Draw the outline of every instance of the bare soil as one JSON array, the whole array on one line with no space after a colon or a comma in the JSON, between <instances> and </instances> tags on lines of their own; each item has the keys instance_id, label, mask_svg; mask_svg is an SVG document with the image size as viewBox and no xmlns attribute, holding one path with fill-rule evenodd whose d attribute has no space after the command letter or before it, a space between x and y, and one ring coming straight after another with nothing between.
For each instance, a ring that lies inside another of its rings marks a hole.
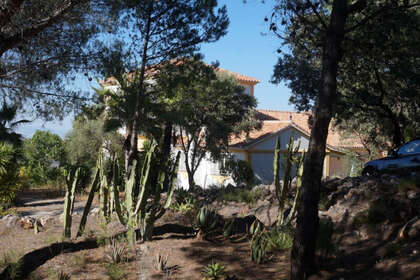
<instances>
[{"instance_id":1,"label":"bare soil","mask_svg":"<svg viewBox=\"0 0 420 280\"><path fill-rule=\"evenodd\" d=\"M169 228L165 233L154 237L153 241L141 244L137 243L134 248L128 248L128 261L112 266L106 256L111 251L108 245L90 249L80 249L76 245L69 251L63 249L61 253L51 258L31 272L27 279L54 279L58 272L62 271L71 275L71 279L119 279L111 276L110 271L119 272L121 279L202 279L201 272L205 265L215 262L225 265L228 275L235 276L239 279L286 279L289 271L289 251L278 252L270 256L266 263L259 265L251 262L249 242L234 243L218 235L207 240L201 240L188 233L181 233ZM357 238L357 233L342 233L335 237L336 251L324 261L319 258L320 272L309 279L420 279L420 241L395 242L395 234L390 233L389 239L373 238L363 241ZM18 225L7 229L5 221L0 221L0 257L11 252L22 256L37 249L48 248L57 242L61 242L62 226L60 219L64 202L62 197L42 197L34 193L22 195L25 205L15 209L19 214L25 216L41 216L48 213L52 218L36 235L32 229L23 229ZM125 231L116 219L107 225L99 220L97 215L89 215L85 235L81 238L69 240L75 244L84 240L96 240L101 245L104 237ZM170 211L159 221L158 225L179 224L188 226L189 219ZM76 200L74 211L72 231L74 237L77 230L86 197L80 195ZM166 274L155 269L155 258L157 254L168 256L168 265L171 269ZM390 255L388 246L396 243ZM384 230L377 228L378 235ZM98 204L94 201L93 208Z\"/></svg>"}]
</instances>

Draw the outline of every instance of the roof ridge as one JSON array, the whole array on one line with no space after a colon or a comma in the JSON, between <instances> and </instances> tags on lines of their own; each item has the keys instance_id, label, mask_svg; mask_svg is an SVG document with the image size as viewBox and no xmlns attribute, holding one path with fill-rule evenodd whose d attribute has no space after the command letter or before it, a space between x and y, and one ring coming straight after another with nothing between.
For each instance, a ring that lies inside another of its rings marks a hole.
<instances>
[{"instance_id":1,"label":"roof ridge","mask_svg":"<svg viewBox=\"0 0 420 280\"><path fill-rule=\"evenodd\" d=\"M285 113L302 114L310 114L313 112L309 111L305 111L301 112L291 111L278 110L270 109L257 109L257 111L262 112L272 112Z\"/></svg>"}]
</instances>

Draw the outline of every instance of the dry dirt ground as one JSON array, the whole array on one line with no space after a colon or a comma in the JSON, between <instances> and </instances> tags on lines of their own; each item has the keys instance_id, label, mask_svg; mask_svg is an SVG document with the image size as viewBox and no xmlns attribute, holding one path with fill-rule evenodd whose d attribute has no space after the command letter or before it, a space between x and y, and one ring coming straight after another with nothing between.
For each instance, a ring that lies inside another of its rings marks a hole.
<instances>
[{"instance_id":1,"label":"dry dirt ground","mask_svg":"<svg viewBox=\"0 0 420 280\"><path fill-rule=\"evenodd\" d=\"M56 279L57 274L62 271L71 275L71 279L118 279L110 277L110 271L114 270L114 274L121 274L121 279L202 279L201 272L205 265L213 262L225 265L228 275L235 275L240 279L286 279L288 271L287 253L278 253L272 256L266 264L256 265L250 260L249 242L233 243L220 237L215 237L210 240L199 240L190 234L172 232L157 236L151 242L139 243L133 248L127 246L128 256L128 261L116 266L110 265L107 256L110 251L110 246L105 245L98 248L69 252L64 249L62 253L48 260L29 275L28 279ZM19 224L9 229L4 222L0 222L0 258L6 254L23 255L40 248L45 248L57 242L61 242L62 226L60 216L62 212L63 198L36 199L32 193L32 199L24 206L16 208L18 214L26 216L41 216L47 214L53 217L37 235L32 229L22 229ZM104 236L111 236L125 229L115 220L106 225L98 221L97 215L89 215L84 236L77 239L71 239L74 243L93 238L102 245ZM77 197L75 203L72 228L72 237L76 233L86 197ZM167 257L170 269L166 274L155 270L155 260L157 253ZM158 224L176 223L187 224L187 219L169 211Z\"/></svg>"},{"instance_id":2,"label":"dry dirt ground","mask_svg":"<svg viewBox=\"0 0 420 280\"><path fill-rule=\"evenodd\" d=\"M217 236L209 240L199 240L192 235L174 230L155 236L153 241L142 244L137 243L134 248L127 247L128 260L118 265L111 265L107 258L111 247L103 244L104 237L113 235L125 230L115 219L107 225L99 221L97 215L89 215L85 235L79 239L66 240L71 242L64 246L61 239L62 229L60 217L63 205L63 197L45 198L36 193L30 193L26 205L15 209L22 216L41 216L47 214L52 217L37 235L32 229L24 229L17 225L8 229L5 221L0 221L0 260L10 253L20 256L41 248L49 255L46 262L37 266L26 279L56 279L58 273L62 271L70 275L72 279L202 279L201 272L204 266L213 262L225 265L228 275L235 276L239 279L286 279L289 271L289 252L279 252L271 256L266 263L258 265L250 261L249 242L235 243ZM341 233L335 237L336 251L326 261L320 262L320 273L309 279L341 279L345 280L362 279L420 279L420 241L416 240L404 243L396 243L382 238L360 241L353 234ZM72 233L74 237L79 224L86 197L77 197L74 209ZM189 226L188 219L169 211L158 223L158 225L179 224ZM155 268L157 254L168 256L168 273L157 272ZM383 231L379 228L372 230Z\"/></svg>"}]
</instances>

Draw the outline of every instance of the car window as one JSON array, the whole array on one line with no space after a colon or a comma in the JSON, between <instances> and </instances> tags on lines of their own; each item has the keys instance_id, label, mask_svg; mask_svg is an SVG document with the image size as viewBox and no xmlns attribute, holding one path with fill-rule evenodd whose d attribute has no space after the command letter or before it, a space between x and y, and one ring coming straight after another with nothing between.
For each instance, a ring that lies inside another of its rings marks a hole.
<instances>
[{"instance_id":1,"label":"car window","mask_svg":"<svg viewBox=\"0 0 420 280\"><path fill-rule=\"evenodd\" d=\"M398 155L407 155L420 153L420 140L416 140L403 145L398 151Z\"/></svg>"}]
</instances>

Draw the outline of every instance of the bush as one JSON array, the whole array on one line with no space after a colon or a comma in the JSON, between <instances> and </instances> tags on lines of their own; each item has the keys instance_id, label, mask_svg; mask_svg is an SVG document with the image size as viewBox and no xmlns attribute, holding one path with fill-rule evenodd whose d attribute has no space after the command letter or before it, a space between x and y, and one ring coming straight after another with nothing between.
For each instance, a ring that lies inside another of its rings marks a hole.
<instances>
[{"instance_id":1,"label":"bush","mask_svg":"<svg viewBox=\"0 0 420 280\"><path fill-rule=\"evenodd\" d=\"M226 163L225 172L226 172L231 175L233 180L237 186L244 184L248 186L252 186L254 183L255 176L251 166L249 162L242 160L237 160L231 159Z\"/></svg>"},{"instance_id":2,"label":"bush","mask_svg":"<svg viewBox=\"0 0 420 280\"><path fill-rule=\"evenodd\" d=\"M278 251L287 250L291 248L293 244L293 237L292 230L286 227L279 227L281 228L276 228L268 232L267 233L266 237L268 242L267 250L270 251Z\"/></svg>"},{"instance_id":3,"label":"bush","mask_svg":"<svg viewBox=\"0 0 420 280\"><path fill-rule=\"evenodd\" d=\"M246 203L250 205L255 205L258 200L261 196L261 190L250 190L239 188L235 188L231 189L223 189L220 193L218 198L216 199L219 201L228 201L241 202Z\"/></svg>"},{"instance_id":4,"label":"bush","mask_svg":"<svg viewBox=\"0 0 420 280\"><path fill-rule=\"evenodd\" d=\"M18 159L19 153L11 144L0 143L0 202L0 212L7 209L12 206L14 202L16 197L16 193L22 188L22 183L19 176L19 168Z\"/></svg>"}]
</instances>

